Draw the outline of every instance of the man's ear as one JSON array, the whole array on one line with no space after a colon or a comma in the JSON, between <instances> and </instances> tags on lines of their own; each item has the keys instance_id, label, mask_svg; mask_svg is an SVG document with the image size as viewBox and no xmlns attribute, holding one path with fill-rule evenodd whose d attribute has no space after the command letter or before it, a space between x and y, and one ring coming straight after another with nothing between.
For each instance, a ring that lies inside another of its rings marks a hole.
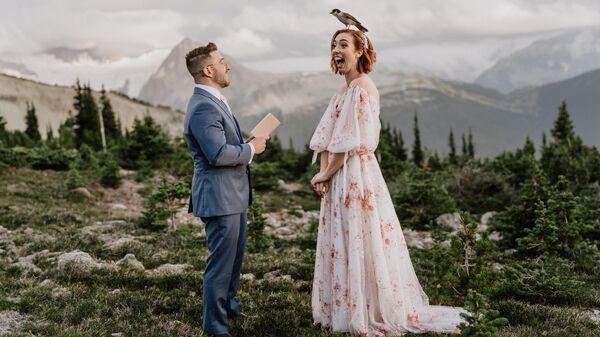
<instances>
[{"instance_id":1,"label":"man's ear","mask_svg":"<svg viewBox=\"0 0 600 337\"><path fill-rule=\"evenodd\" d=\"M212 78L213 76L213 72L211 68L212 67L204 67L201 72L204 77L207 77Z\"/></svg>"}]
</instances>

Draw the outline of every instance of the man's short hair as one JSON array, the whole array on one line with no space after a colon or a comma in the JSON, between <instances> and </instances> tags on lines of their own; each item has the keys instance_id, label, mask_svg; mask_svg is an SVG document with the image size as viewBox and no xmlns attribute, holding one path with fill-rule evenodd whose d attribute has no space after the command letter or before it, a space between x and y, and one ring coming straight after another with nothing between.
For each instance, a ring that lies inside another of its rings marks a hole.
<instances>
[{"instance_id":1,"label":"man's short hair","mask_svg":"<svg viewBox=\"0 0 600 337\"><path fill-rule=\"evenodd\" d=\"M210 57L210 53L217 50L217 47L214 43L210 42L205 46L201 46L194 49L188 52L185 57L186 61L186 65L189 72L192 76L195 79L202 75L203 66L206 60Z\"/></svg>"}]
</instances>

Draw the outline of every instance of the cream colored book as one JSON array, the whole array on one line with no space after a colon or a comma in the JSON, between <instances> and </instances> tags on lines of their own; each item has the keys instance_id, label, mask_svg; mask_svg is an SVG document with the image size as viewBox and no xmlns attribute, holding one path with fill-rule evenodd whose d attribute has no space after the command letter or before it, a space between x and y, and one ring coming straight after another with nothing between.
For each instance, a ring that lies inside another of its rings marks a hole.
<instances>
[{"instance_id":1,"label":"cream colored book","mask_svg":"<svg viewBox=\"0 0 600 337\"><path fill-rule=\"evenodd\" d=\"M254 128L250 133L250 138L246 142L250 141L253 137L269 137L270 135L281 123L273 114L269 113L254 127Z\"/></svg>"}]
</instances>

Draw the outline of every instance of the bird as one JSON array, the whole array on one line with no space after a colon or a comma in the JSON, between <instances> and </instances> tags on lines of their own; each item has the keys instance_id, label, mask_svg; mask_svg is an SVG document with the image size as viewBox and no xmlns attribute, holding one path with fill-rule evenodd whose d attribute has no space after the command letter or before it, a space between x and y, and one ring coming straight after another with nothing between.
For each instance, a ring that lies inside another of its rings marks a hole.
<instances>
[{"instance_id":1,"label":"bird","mask_svg":"<svg viewBox=\"0 0 600 337\"><path fill-rule=\"evenodd\" d=\"M343 12L336 8L329 13L333 15L348 28L350 25L354 25L357 28L364 33L368 32L368 29L363 26L362 25L358 20L351 15L347 13Z\"/></svg>"}]
</instances>

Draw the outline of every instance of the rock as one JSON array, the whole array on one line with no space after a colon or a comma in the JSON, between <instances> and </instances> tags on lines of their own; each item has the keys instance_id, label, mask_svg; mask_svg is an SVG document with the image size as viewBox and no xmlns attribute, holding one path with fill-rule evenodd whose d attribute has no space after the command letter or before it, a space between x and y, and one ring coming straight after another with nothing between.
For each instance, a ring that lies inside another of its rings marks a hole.
<instances>
[{"instance_id":1,"label":"rock","mask_svg":"<svg viewBox=\"0 0 600 337\"><path fill-rule=\"evenodd\" d=\"M600 324L600 310L596 309L593 309L593 310L585 312L584 313L593 321L597 324Z\"/></svg>"},{"instance_id":2,"label":"rock","mask_svg":"<svg viewBox=\"0 0 600 337\"><path fill-rule=\"evenodd\" d=\"M122 337L124 336L123 333L119 332L120 333L111 333L111 337Z\"/></svg>"},{"instance_id":3,"label":"rock","mask_svg":"<svg viewBox=\"0 0 600 337\"><path fill-rule=\"evenodd\" d=\"M149 273L155 275L180 275L184 273L188 269L192 268L193 266L189 264L164 264L152 270L150 270Z\"/></svg>"},{"instance_id":4,"label":"rock","mask_svg":"<svg viewBox=\"0 0 600 337\"><path fill-rule=\"evenodd\" d=\"M443 214L437 217L435 221L440 225L449 227L451 228L453 232L460 230L462 226L460 214L457 212L453 212L455 213L449 213Z\"/></svg>"},{"instance_id":5,"label":"rock","mask_svg":"<svg viewBox=\"0 0 600 337\"><path fill-rule=\"evenodd\" d=\"M263 275L263 279L267 281L278 281L282 280L287 281L293 281L293 279L291 275L282 275L282 273L279 269L274 271L268 272Z\"/></svg>"},{"instance_id":6,"label":"rock","mask_svg":"<svg viewBox=\"0 0 600 337\"><path fill-rule=\"evenodd\" d=\"M279 270L274 270L276 271L271 271L266 273L263 275L263 279L268 280L272 280L277 278L281 273L281 271Z\"/></svg>"},{"instance_id":7,"label":"rock","mask_svg":"<svg viewBox=\"0 0 600 337\"><path fill-rule=\"evenodd\" d=\"M57 267L58 265L58 270L63 272L70 269L70 270L82 272L90 272L96 269L102 268L102 264L95 261L88 253L79 251L74 251L67 253L61 254L58 258Z\"/></svg>"},{"instance_id":8,"label":"rock","mask_svg":"<svg viewBox=\"0 0 600 337\"><path fill-rule=\"evenodd\" d=\"M248 274L243 274L241 275L241 279L247 281L251 281L256 279L256 277L255 275L251 273L246 273Z\"/></svg>"},{"instance_id":9,"label":"rock","mask_svg":"<svg viewBox=\"0 0 600 337\"><path fill-rule=\"evenodd\" d=\"M11 310L5 311L0 311L0 335L9 335L18 334L22 332L25 325L30 321L28 317L20 314L19 312Z\"/></svg>"},{"instance_id":10,"label":"rock","mask_svg":"<svg viewBox=\"0 0 600 337\"><path fill-rule=\"evenodd\" d=\"M150 261L154 263L155 264L161 263L165 261L168 258L169 254L168 252L163 250L164 251L160 251L154 254L150 257Z\"/></svg>"},{"instance_id":11,"label":"rock","mask_svg":"<svg viewBox=\"0 0 600 337\"><path fill-rule=\"evenodd\" d=\"M305 185L298 183L287 183L280 179L277 181L279 189L283 191L291 193L299 191L303 189Z\"/></svg>"},{"instance_id":12,"label":"rock","mask_svg":"<svg viewBox=\"0 0 600 337\"><path fill-rule=\"evenodd\" d=\"M112 226L122 226L127 225L127 222L124 220L109 220L102 223L103 225Z\"/></svg>"},{"instance_id":13,"label":"rock","mask_svg":"<svg viewBox=\"0 0 600 337\"><path fill-rule=\"evenodd\" d=\"M114 204L110 204L110 207L115 210L126 210L129 208L125 205L120 203L112 203Z\"/></svg>"},{"instance_id":14,"label":"rock","mask_svg":"<svg viewBox=\"0 0 600 337\"><path fill-rule=\"evenodd\" d=\"M10 297L6 297L6 300L10 303L17 304L21 303L22 299L21 297L16 297L8 296Z\"/></svg>"},{"instance_id":15,"label":"rock","mask_svg":"<svg viewBox=\"0 0 600 337\"><path fill-rule=\"evenodd\" d=\"M40 287L53 286L54 284L54 282L53 281L49 279L46 279L42 281L39 285Z\"/></svg>"},{"instance_id":16,"label":"rock","mask_svg":"<svg viewBox=\"0 0 600 337\"><path fill-rule=\"evenodd\" d=\"M138 245L142 245L142 243L135 238L130 236L125 236L113 241L109 242L104 245L104 248L113 252L117 252L121 250L122 248L127 247Z\"/></svg>"},{"instance_id":17,"label":"rock","mask_svg":"<svg viewBox=\"0 0 600 337\"><path fill-rule=\"evenodd\" d=\"M419 248L431 248L433 245L433 240L431 236L431 232L427 231L417 231L410 229L403 229L404 238L406 243L408 247Z\"/></svg>"},{"instance_id":18,"label":"rock","mask_svg":"<svg viewBox=\"0 0 600 337\"><path fill-rule=\"evenodd\" d=\"M93 199L93 195L91 194L87 188L83 187L79 187L70 191L71 195L76 198L83 199Z\"/></svg>"},{"instance_id":19,"label":"rock","mask_svg":"<svg viewBox=\"0 0 600 337\"><path fill-rule=\"evenodd\" d=\"M131 254L127 254L125 257L118 261L117 261L116 265L124 269L130 269L135 270L144 271L145 269L144 265L139 261L136 259L135 255Z\"/></svg>"},{"instance_id":20,"label":"rock","mask_svg":"<svg viewBox=\"0 0 600 337\"><path fill-rule=\"evenodd\" d=\"M495 210L490 212L487 212L482 215L481 218L480 222L482 226L487 227L489 223L489 222L496 214Z\"/></svg>"},{"instance_id":21,"label":"rock","mask_svg":"<svg viewBox=\"0 0 600 337\"><path fill-rule=\"evenodd\" d=\"M32 262L24 261L18 261L20 262L13 263L11 266L18 268L20 270L25 273L42 273L42 270L33 263Z\"/></svg>"},{"instance_id":22,"label":"rock","mask_svg":"<svg viewBox=\"0 0 600 337\"><path fill-rule=\"evenodd\" d=\"M70 297L72 293L71 291L63 287L59 287L61 286L54 288L51 293L51 297L56 300L57 299L64 297Z\"/></svg>"},{"instance_id":23,"label":"rock","mask_svg":"<svg viewBox=\"0 0 600 337\"><path fill-rule=\"evenodd\" d=\"M204 230L202 230L197 232L193 234L192 233L192 237L196 239L202 239L206 237L206 234Z\"/></svg>"},{"instance_id":24,"label":"rock","mask_svg":"<svg viewBox=\"0 0 600 337\"><path fill-rule=\"evenodd\" d=\"M0 235L2 235L9 234L10 232L9 230L4 227L0 225Z\"/></svg>"}]
</instances>

